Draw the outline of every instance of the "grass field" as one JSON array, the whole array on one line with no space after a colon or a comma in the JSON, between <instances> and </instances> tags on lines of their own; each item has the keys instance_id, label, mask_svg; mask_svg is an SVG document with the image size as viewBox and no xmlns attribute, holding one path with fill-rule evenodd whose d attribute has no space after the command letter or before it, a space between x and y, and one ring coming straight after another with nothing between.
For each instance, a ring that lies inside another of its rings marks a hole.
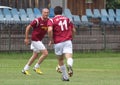
<instances>
[{"instance_id":1,"label":"grass field","mask_svg":"<svg viewBox=\"0 0 120 85\"><path fill-rule=\"evenodd\" d=\"M23 75L21 72L28 59L31 55L31 53L0 53L0 85L120 85L120 53L113 53L109 52L105 53L103 52L99 52L101 53L75 53L74 56L74 67L73 65L74 72L74 76L70 78L70 82L65 82L61 81L61 75L56 72L55 70L56 64L57 66L57 61L53 53L50 53L50 54L46 60L41 64L41 68L44 73L43 75L39 75L35 73L32 69L33 65L32 66L30 69L30 73L33 75L27 76Z\"/></svg>"}]
</instances>

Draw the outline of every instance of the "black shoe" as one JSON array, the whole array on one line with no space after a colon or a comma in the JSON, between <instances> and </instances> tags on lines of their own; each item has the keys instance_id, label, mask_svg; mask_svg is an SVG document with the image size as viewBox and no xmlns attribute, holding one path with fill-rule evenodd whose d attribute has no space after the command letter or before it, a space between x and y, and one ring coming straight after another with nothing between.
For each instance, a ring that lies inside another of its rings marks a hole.
<instances>
[{"instance_id":1,"label":"black shoe","mask_svg":"<svg viewBox=\"0 0 120 85\"><path fill-rule=\"evenodd\" d=\"M63 81L71 81L68 79L62 78Z\"/></svg>"},{"instance_id":2,"label":"black shoe","mask_svg":"<svg viewBox=\"0 0 120 85\"><path fill-rule=\"evenodd\" d=\"M68 66L68 73L69 77L72 77L73 75L73 71L71 66Z\"/></svg>"}]
</instances>

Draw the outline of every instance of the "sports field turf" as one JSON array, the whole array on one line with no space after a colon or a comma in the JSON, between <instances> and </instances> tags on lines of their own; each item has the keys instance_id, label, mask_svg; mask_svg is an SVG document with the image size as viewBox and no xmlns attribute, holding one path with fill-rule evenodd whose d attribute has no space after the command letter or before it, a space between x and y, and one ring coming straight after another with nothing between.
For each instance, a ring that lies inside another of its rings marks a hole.
<instances>
[{"instance_id":1,"label":"sports field turf","mask_svg":"<svg viewBox=\"0 0 120 85\"><path fill-rule=\"evenodd\" d=\"M73 65L74 72L74 76L70 78L70 81L68 82L63 82L60 77L62 76L56 72L55 68L57 64L57 61L54 55L51 52L50 54L46 60L42 63L41 68L44 73L43 75L39 75L35 73L32 69L33 65L32 66L30 69L30 71L31 75L29 76L23 75L21 72L28 59L31 54L29 53L9 53L11 54L4 53L0 53L0 85L120 85L120 53L109 53L111 52L106 53L102 52L104 53L75 53L74 56L74 67Z\"/></svg>"}]
</instances>

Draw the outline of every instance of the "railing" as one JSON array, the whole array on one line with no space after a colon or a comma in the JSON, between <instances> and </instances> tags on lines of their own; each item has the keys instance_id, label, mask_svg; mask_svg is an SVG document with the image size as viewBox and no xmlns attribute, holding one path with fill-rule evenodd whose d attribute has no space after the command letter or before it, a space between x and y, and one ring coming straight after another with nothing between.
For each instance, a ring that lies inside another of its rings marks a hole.
<instances>
[{"instance_id":1,"label":"railing","mask_svg":"<svg viewBox=\"0 0 120 85\"><path fill-rule=\"evenodd\" d=\"M84 51L91 50L89 51L94 50L120 50L120 28L118 27L117 26L114 30L114 27L110 27L109 25L109 27L105 26L99 27L100 26L95 26L91 28L91 29L90 31L88 27L83 27L77 28L77 34L75 38L73 40L73 46L74 50L81 51L81 50ZM30 51L30 44L29 46L25 46L24 41L24 37L25 29L26 25L21 24L17 25L2 25L1 23L0 34L0 51ZM46 48L50 49L54 49L49 47L48 46L48 39L47 34L46 36L43 40L44 45L45 43Z\"/></svg>"}]
</instances>

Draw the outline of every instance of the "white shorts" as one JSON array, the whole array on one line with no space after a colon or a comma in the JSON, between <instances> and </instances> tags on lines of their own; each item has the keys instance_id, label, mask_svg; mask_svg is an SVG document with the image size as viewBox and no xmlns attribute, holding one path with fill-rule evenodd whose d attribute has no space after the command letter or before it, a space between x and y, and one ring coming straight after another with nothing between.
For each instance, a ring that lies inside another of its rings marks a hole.
<instances>
[{"instance_id":1,"label":"white shorts","mask_svg":"<svg viewBox=\"0 0 120 85\"><path fill-rule=\"evenodd\" d=\"M41 41L32 41L31 44L31 50L33 50L33 51L38 53L42 50L45 50L46 49L44 45Z\"/></svg>"},{"instance_id":2,"label":"white shorts","mask_svg":"<svg viewBox=\"0 0 120 85\"><path fill-rule=\"evenodd\" d=\"M73 51L72 48L73 50L72 45L72 41L70 40L67 41L55 44L54 46L55 50L55 54L57 55L61 55L65 53L71 53L72 55Z\"/></svg>"}]
</instances>

